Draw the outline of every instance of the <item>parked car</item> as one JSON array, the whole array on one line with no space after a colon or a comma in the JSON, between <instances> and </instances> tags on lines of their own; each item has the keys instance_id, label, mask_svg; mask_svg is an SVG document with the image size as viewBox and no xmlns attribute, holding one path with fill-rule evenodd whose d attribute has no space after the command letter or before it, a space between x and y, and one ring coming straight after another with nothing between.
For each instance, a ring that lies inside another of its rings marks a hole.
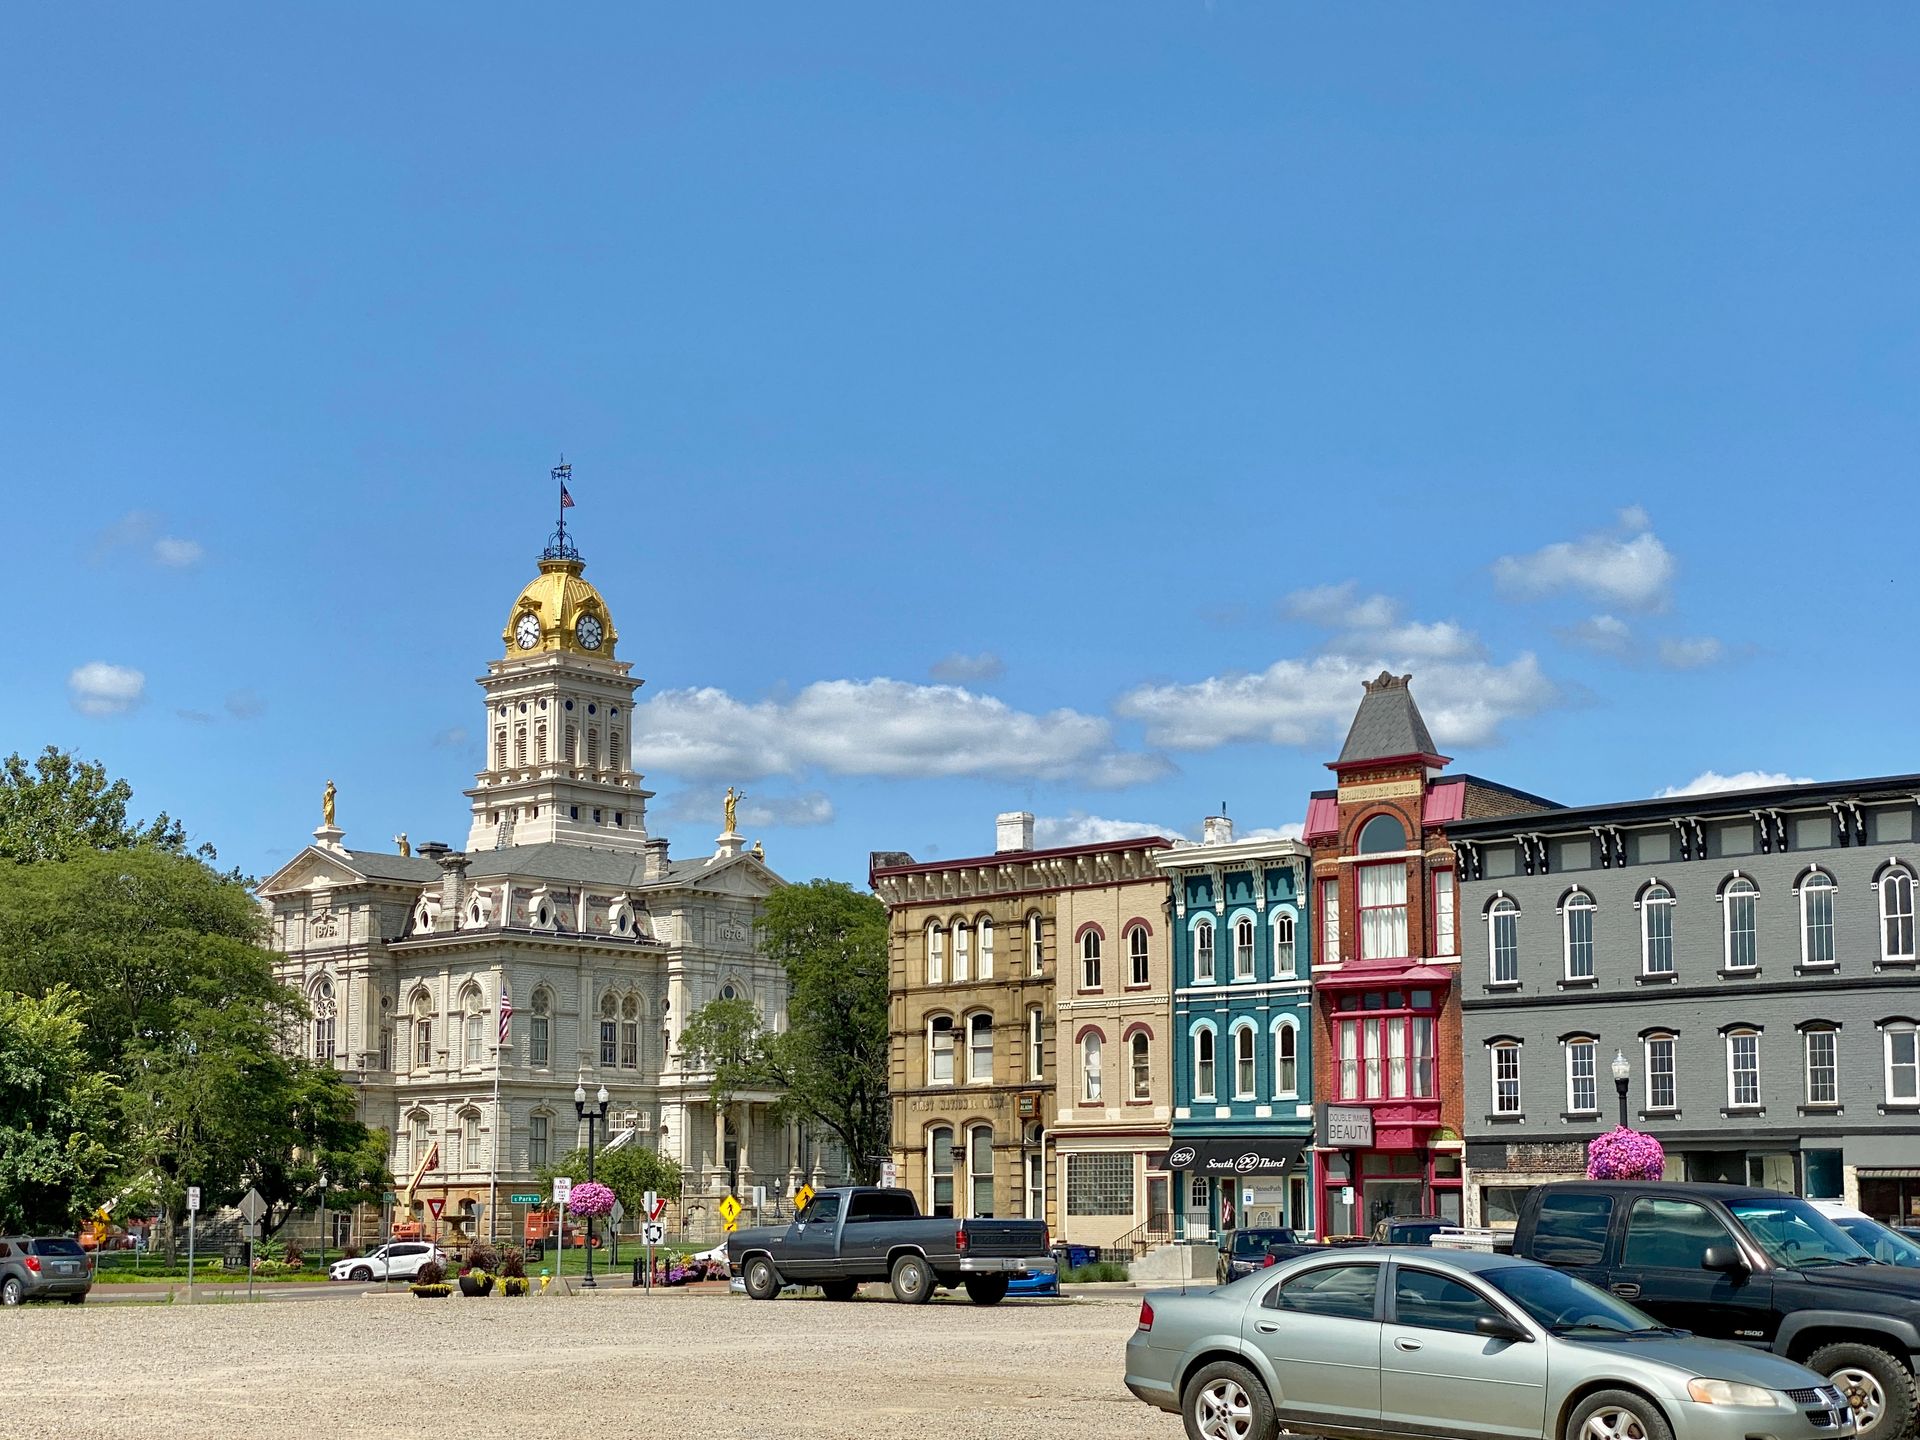
<instances>
[{"instance_id":1,"label":"parked car","mask_svg":"<svg viewBox=\"0 0 1920 1440\"><path fill-rule=\"evenodd\" d=\"M58 1298L72 1304L83 1304L94 1282L94 1264L77 1239L70 1237L0 1237L0 1305L14 1306L30 1300Z\"/></svg>"},{"instance_id":2,"label":"parked car","mask_svg":"<svg viewBox=\"0 0 1920 1440\"><path fill-rule=\"evenodd\" d=\"M1810 1203L1879 1262L1909 1268L1920 1268L1920 1243L1912 1237L1869 1217L1863 1212L1835 1201L1815 1200Z\"/></svg>"},{"instance_id":3,"label":"parked car","mask_svg":"<svg viewBox=\"0 0 1920 1440\"><path fill-rule=\"evenodd\" d=\"M1373 1243L1383 1245L1431 1246L1434 1235L1443 1230L1458 1229L1458 1223L1437 1216L1424 1215L1420 1216L1388 1216L1377 1222L1372 1235Z\"/></svg>"},{"instance_id":4,"label":"parked car","mask_svg":"<svg viewBox=\"0 0 1920 1440\"><path fill-rule=\"evenodd\" d=\"M1785 1358L1672 1330L1622 1301L1553 1268L1488 1253L1360 1247L1320 1251L1208 1292L1155 1291L1146 1297L1126 1353L1126 1385L1139 1400L1184 1417L1188 1436L1270 1440L1276 1428L1361 1440L1467 1435L1526 1440L1846 1440L1855 1430L1841 1393L1817 1374Z\"/></svg>"},{"instance_id":5,"label":"parked car","mask_svg":"<svg viewBox=\"0 0 1920 1440\"><path fill-rule=\"evenodd\" d=\"M1806 1364L1840 1387L1866 1440L1901 1440L1912 1432L1916 1411L1912 1357L1920 1348L1920 1271L1880 1263L1808 1201L1769 1190L1721 1185L1631 1181L1576 1181L1537 1186L1522 1198L1512 1253L1556 1266L1628 1300L1660 1321L1704 1336L1732 1340Z\"/></svg>"},{"instance_id":6,"label":"parked car","mask_svg":"<svg viewBox=\"0 0 1920 1440\"><path fill-rule=\"evenodd\" d=\"M819 1191L789 1226L752 1228L732 1234L727 1241L728 1263L752 1299L773 1299L786 1284L819 1285L830 1300L851 1300L862 1282L886 1280L901 1303L925 1303L938 1287L963 1288L974 1304L993 1304L1005 1298L1012 1277L1055 1271L1046 1224L1038 1220L922 1218L912 1192L902 1189L850 1187Z\"/></svg>"},{"instance_id":7,"label":"parked car","mask_svg":"<svg viewBox=\"0 0 1920 1440\"><path fill-rule=\"evenodd\" d=\"M329 1279L335 1281L365 1281L396 1279L413 1279L421 1268L430 1260L446 1265L446 1256L438 1247L419 1241L395 1241L378 1247L366 1255L337 1261L329 1267Z\"/></svg>"},{"instance_id":8,"label":"parked car","mask_svg":"<svg viewBox=\"0 0 1920 1440\"><path fill-rule=\"evenodd\" d=\"M1304 1254L1313 1248L1299 1240L1295 1231L1282 1227L1228 1230L1220 1236L1216 1274L1218 1282L1223 1285L1255 1271Z\"/></svg>"}]
</instances>

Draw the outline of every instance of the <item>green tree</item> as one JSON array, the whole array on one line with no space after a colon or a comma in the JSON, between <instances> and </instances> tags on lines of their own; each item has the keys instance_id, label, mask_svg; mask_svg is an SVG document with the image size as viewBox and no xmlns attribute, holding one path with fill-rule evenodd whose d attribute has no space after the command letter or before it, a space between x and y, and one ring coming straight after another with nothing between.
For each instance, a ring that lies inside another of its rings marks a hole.
<instances>
[{"instance_id":1,"label":"green tree","mask_svg":"<svg viewBox=\"0 0 1920 1440\"><path fill-rule=\"evenodd\" d=\"M0 990L0 1233L34 1233L67 1229L108 1198L108 1181L118 1162L112 1138L118 1096L110 1076L93 1069L86 1052L80 1006L72 991L59 985L41 999Z\"/></svg>"},{"instance_id":2,"label":"green tree","mask_svg":"<svg viewBox=\"0 0 1920 1440\"><path fill-rule=\"evenodd\" d=\"M124 779L109 779L99 763L79 761L70 753L49 745L31 764L17 752L0 762L0 860L27 863L68 858L90 851L122 850L144 845L183 855L187 848L183 826L163 813L149 823L130 822L126 816L132 788Z\"/></svg>"},{"instance_id":3,"label":"green tree","mask_svg":"<svg viewBox=\"0 0 1920 1440\"><path fill-rule=\"evenodd\" d=\"M333 1068L305 1060L278 1057L280 1065L264 1067L261 1080L276 1087L272 1093L256 1093L255 1106L266 1113L269 1123L264 1146L243 1176L269 1205L262 1223L263 1234L274 1234L293 1214L316 1208L324 1201L331 1209L378 1202L390 1179L387 1161L389 1138L384 1130L370 1129L357 1119L358 1095Z\"/></svg>"},{"instance_id":4,"label":"green tree","mask_svg":"<svg viewBox=\"0 0 1920 1440\"><path fill-rule=\"evenodd\" d=\"M871 1183L890 1144L891 1118L887 1082L887 913L878 898L840 882L817 880L774 892L757 924L764 952L783 966L789 988L787 1029L769 1032L748 1001L717 999L690 1016L680 1042L693 1063L712 1072L711 1092L717 1104L749 1089L780 1092L780 1111L837 1137L859 1179Z\"/></svg>"},{"instance_id":5,"label":"green tree","mask_svg":"<svg viewBox=\"0 0 1920 1440\"><path fill-rule=\"evenodd\" d=\"M626 1212L628 1223L637 1224L642 1216L644 1195L650 1190L674 1199L679 1196L683 1172L677 1162L643 1146L625 1145L618 1148L596 1152L594 1174L596 1179L612 1188ZM540 1176L543 1189L550 1195L552 1179L565 1175L583 1184L588 1173L586 1149L580 1148L568 1153L556 1164L543 1169Z\"/></svg>"}]
</instances>

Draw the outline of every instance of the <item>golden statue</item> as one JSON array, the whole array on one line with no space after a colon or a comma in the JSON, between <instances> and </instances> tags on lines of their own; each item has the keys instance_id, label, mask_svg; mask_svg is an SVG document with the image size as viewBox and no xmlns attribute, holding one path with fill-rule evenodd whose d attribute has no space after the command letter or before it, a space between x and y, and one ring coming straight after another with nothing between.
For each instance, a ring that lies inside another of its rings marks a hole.
<instances>
[{"instance_id":1,"label":"golden statue","mask_svg":"<svg viewBox=\"0 0 1920 1440\"><path fill-rule=\"evenodd\" d=\"M764 861L765 857L764 849L761 841L756 840L753 845L751 852L754 858Z\"/></svg>"},{"instance_id":2,"label":"golden statue","mask_svg":"<svg viewBox=\"0 0 1920 1440\"><path fill-rule=\"evenodd\" d=\"M725 835L737 834L737 802L744 797L744 793L737 793L733 787L729 786L724 802Z\"/></svg>"},{"instance_id":3,"label":"golden statue","mask_svg":"<svg viewBox=\"0 0 1920 1440\"><path fill-rule=\"evenodd\" d=\"M406 832L402 832L394 837L400 855L404 857L410 857L412 852L410 842Z\"/></svg>"},{"instance_id":4,"label":"golden statue","mask_svg":"<svg viewBox=\"0 0 1920 1440\"><path fill-rule=\"evenodd\" d=\"M325 826L332 827L335 823L336 788L334 782L329 778L323 793L323 822Z\"/></svg>"}]
</instances>

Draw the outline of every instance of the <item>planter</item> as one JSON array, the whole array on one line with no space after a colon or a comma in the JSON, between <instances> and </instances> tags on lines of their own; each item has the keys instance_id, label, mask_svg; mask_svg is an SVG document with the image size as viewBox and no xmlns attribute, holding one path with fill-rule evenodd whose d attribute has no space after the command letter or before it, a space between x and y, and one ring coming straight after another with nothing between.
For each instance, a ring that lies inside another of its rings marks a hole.
<instances>
[{"instance_id":1,"label":"planter","mask_svg":"<svg viewBox=\"0 0 1920 1440\"><path fill-rule=\"evenodd\" d=\"M483 1297L491 1294L494 1286L494 1278L490 1275L477 1275L468 1274L457 1277L462 1296L469 1298Z\"/></svg>"},{"instance_id":2,"label":"planter","mask_svg":"<svg viewBox=\"0 0 1920 1440\"><path fill-rule=\"evenodd\" d=\"M452 1293L452 1287L443 1283L438 1284L415 1284L410 1287L411 1293L417 1298L426 1299L445 1298Z\"/></svg>"},{"instance_id":3,"label":"planter","mask_svg":"<svg viewBox=\"0 0 1920 1440\"><path fill-rule=\"evenodd\" d=\"M524 1296L529 1293L530 1283L528 1279L523 1277L505 1277L502 1282L503 1295L511 1298Z\"/></svg>"}]
</instances>

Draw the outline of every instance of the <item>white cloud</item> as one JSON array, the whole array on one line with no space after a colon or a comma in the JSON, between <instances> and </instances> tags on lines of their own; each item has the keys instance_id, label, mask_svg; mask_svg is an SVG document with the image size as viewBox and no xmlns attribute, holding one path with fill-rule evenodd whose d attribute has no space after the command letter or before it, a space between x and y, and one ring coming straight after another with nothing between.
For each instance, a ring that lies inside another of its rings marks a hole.
<instances>
[{"instance_id":1,"label":"white cloud","mask_svg":"<svg viewBox=\"0 0 1920 1440\"><path fill-rule=\"evenodd\" d=\"M1074 810L1063 816L1038 817L1035 822L1034 847L1044 849L1077 845L1099 844L1157 835L1170 839L1184 838L1180 829L1150 823L1109 818Z\"/></svg>"},{"instance_id":2,"label":"white cloud","mask_svg":"<svg viewBox=\"0 0 1920 1440\"><path fill-rule=\"evenodd\" d=\"M159 564L171 568L189 568L198 563L204 556L204 549L198 542L180 537L162 536L154 542L152 550L153 557Z\"/></svg>"},{"instance_id":3,"label":"white cloud","mask_svg":"<svg viewBox=\"0 0 1920 1440\"><path fill-rule=\"evenodd\" d=\"M1500 557L1493 566L1496 582L1507 591L1525 599L1566 591L1581 594L1634 611L1657 611L1666 607L1676 567L1672 554L1652 531L1648 514L1638 506L1619 511L1617 528L1548 545L1530 554Z\"/></svg>"},{"instance_id":4,"label":"white cloud","mask_svg":"<svg viewBox=\"0 0 1920 1440\"><path fill-rule=\"evenodd\" d=\"M1711 637L1667 638L1659 641L1658 652L1660 663L1667 668L1681 670L1702 668L1719 662L1725 655L1725 647L1718 639Z\"/></svg>"},{"instance_id":5,"label":"white cloud","mask_svg":"<svg viewBox=\"0 0 1920 1440\"><path fill-rule=\"evenodd\" d=\"M1708 769L1683 785L1667 787L1657 793L1657 798L1708 794L1812 783L1811 777L1795 777L1782 772L1744 771L1726 775Z\"/></svg>"},{"instance_id":6,"label":"white cloud","mask_svg":"<svg viewBox=\"0 0 1920 1440\"><path fill-rule=\"evenodd\" d=\"M1235 841L1272 839L1299 840L1304 836L1304 822L1290 822L1277 827L1259 828L1243 831L1235 831Z\"/></svg>"},{"instance_id":7,"label":"white cloud","mask_svg":"<svg viewBox=\"0 0 1920 1440\"><path fill-rule=\"evenodd\" d=\"M96 565L105 563L119 551L132 550L143 554L151 561L165 568L182 569L194 567L204 558L204 547L196 540L160 533L164 518L152 511L134 510L127 513L94 535L90 560Z\"/></svg>"},{"instance_id":8,"label":"white cloud","mask_svg":"<svg viewBox=\"0 0 1920 1440\"><path fill-rule=\"evenodd\" d=\"M225 698L224 705L229 714L236 719L249 719L257 717L266 710L266 701L251 689L241 689L229 693Z\"/></svg>"},{"instance_id":9,"label":"white cloud","mask_svg":"<svg viewBox=\"0 0 1920 1440\"><path fill-rule=\"evenodd\" d=\"M832 823L836 813L830 797L816 791L790 795L766 797L749 796L739 809L741 823L769 828L818 826Z\"/></svg>"},{"instance_id":10,"label":"white cloud","mask_svg":"<svg viewBox=\"0 0 1920 1440\"><path fill-rule=\"evenodd\" d=\"M71 704L82 714L101 716L127 713L138 706L144 698L145 676L140 670L94 660L80 666L70 673L68 681Z\"/></svg>"},{"instance_id":11,"label":"white cloud","mask_svg":"<svg viewBox=\"0 0 1920 1440\"><path fill-rule=\"evenodd\" d=\"M984 651L977 654L950 653L930 667L930 675L937 681L956 683L985 682L1000 678L1006 672L1002 657L992 652Z\"/></svg>"},{"instance_id":12,"label":"white cloud","mask_svg":"<svg viewBox=\"0 0 1920 1440\"><path fill-rule=\"evenodd\" d=\"M1286 596L1281 603L1282 613L1288 617L1331 628L1378 629L1393 624L1397 616L1397 606L1390 598L1379 594L1359 595L1356 581L1348 580L1343 582L1297 590Z\"/></svg>"},{"instance_id":13,"label":"white cloud","mask_svg":"<svg viewBox=\"0 0 1920 1440\"><path fill-rule=\"evenodd\" d=\"M830 797L818 791L763 794L748 789L740 795L737 819L743 830L808 827L831 824L837 816ZM654 810L657 817L677 825L689 825L702 832L708 825L716 835L724 822L724 787L703 786L675 791L664 796Z\"/></svg>"},{"instance_id":14,"label":"white cloud","mask_svg":"<svg viewBox=\"0 0 1920 1440\"><path fill-rule=\"evenodd\" d=\"M1558 629L1556 633L1567 643L1593 652L1618 658L1626 658L1633 652L1634 637L1630 626L1611 614L1598 614L1571 626Z\"/></svg>"},{"instance_id":15,"label":"white cloud","mask_svg":"<svg viewBox=\"0 0 1920 1440\"><path fill-rule=\"evenodd\" d=\"M1368 630L1357 630L1337 637L1325 647L1329 654L1371 657L1390 654L1404 664L1425 660L1460 659L1484 655L1484 647L1476 635L1453 621L1431 623L1409 622Z\"/></svg>"},{"instance_id":16,"label":"white cloud","mask_svg":"<svg viewBox=\"0 0 1920 1440\"><path fill-rule=\"evenodd\" d=\"M1162 776L1172 768L1163 757L1120 750L1107 719L1068 709L1033 714L957 685L923 685L878 678L814 682L789 698L745 702L712 687L664 691L636 707L633 751L647 769L730 782L770 775L798 775L817 768L832 774L901 778L988 777L1074 780L1097 786L1120 786Z\"/></svg>"}]
</instances>

